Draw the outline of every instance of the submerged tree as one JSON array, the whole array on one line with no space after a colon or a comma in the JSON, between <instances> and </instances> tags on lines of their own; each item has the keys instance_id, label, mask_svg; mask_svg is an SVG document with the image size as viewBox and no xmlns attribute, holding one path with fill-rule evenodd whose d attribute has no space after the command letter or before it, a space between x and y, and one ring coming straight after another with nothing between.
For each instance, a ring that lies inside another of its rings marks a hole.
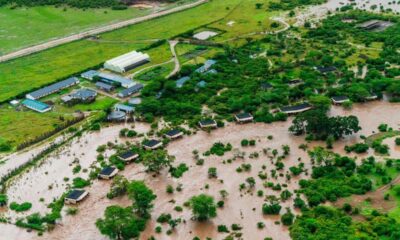
<instances>
[{"instance_id":1,"label":"submerged tree","mask_svg":"<svg viewBox=\"0 0 400 240\"><path fill-rule=\"evenodd\" d=\"M145 227L145 220L137 217L134 213L132 207L125 208L118 206L114 205L106 208L103 219L98 219L96 222L96 226L102 234L107 236L112 239L122 240L126 240L139 237L141 231L143 231Z\"/></svg>"},{"instance_id":2,"label":"submerged tree","mask_svg":"<svg viewBox=\"0 0 400 240\"><path fill-rule=\"evenodd\" d=\"M216 217L217 213L216 212L216 206L214 202L214 198L210 196L204 194L200 194L200 195L192 197L190 200L190 205L192 209L194 217L199 221L203 221Z\"/></svg>"},{"instance_id":3,"label":"submerged tree","mask_svg":"<svg viewBox=\"0 0 400 240\"><path fill-rule=\"evenodd\" d=\"M152 202L157 197L153 192L152 190L147 187L143 181L133 181L128 185L127 189L129 198L133 201L133 207L136 211L140 217L147 218L149 217L149 212L153 206Z\"/></svg>"}]
</instances>

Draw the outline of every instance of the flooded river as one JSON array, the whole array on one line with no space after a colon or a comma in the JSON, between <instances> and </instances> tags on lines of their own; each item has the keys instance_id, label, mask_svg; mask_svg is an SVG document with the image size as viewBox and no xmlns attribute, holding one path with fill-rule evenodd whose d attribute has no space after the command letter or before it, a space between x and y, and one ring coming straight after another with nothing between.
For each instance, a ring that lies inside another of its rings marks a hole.
<instances>
[{"instance_id":1,"label":"flooded river","mask_svg":"<svg viewBox=\"0 0 400 240\"><path fill-rule=\"evenodd\" d=\"M283 160L285 165L284 173L292 166L298 165L300 161L304 163L306 169L310 169L311 165L306 152L297 147L304 142L303 138L290 135L287 130L292 121L269 124L253 124L239 125L232 123L223 128L208 133L200 131L195 134L170 143L167 148L169 154L176 157L174 164L186 163L189 169L180 179L172 178L166 171L156 177L145 174L142 164L131 164L121 173L131 180L143 180L153 189L157 196L152 214L152 218L140 239L147 239L152 235L159 239L191 239L196 236L203 238L221 239L227 235L216 232L216 227L222 224L229 226L234 223L242 225L243 239L260 239L271 236L274 240L289 239L287 228L275 223L280 218L262 215L261 208L265 198L256 196L257 190L263 190L264 195L279 195L279 193L262 186L263 181L257 176L259 172L266 172L269 177L267 181L288 185L287 189L292 192L298 188L298 178L287 181L284 176L273 179L270 175L270 170L275 168L271 163L269 156L263 153L263 149L277 149L282 154L282 145L289 145L291 149L290 155ZM19 178L8 190L10 201L22 202L27 201L32 202L33 208L25 214L37 212L44 213L48 211L45 205L65 191L67 184L63 179L67 177L71 179L78 176L87 177L86 173L72 174L73 163L78 159L82 169L87 168L96 160L96 146L110 142L122 142L118 136L119 130L127 126L114 126L102 129L99 133L89 133L48 157L41 166L30 171ZM78 205L79 211L76 216L65 216L53 231L37 239L105 239L95 227L95 221L102 216L105 208L110 205L128 206L132 202L125 197L110 200L105 197L110 188L110 181L96 181L87 189L90 193L88 198ZM400 109L400 105L380 101L363 104L356 104L351 111L336 106L331 109L331 115L355 115L359 117L362 131L335 144L333 151L344 154L344 145L361 141L360 135L368 136L376 132L379 124L385 123L397 130L400 122L397 116ZM191 210L183 206L182 212L175 211L174 206L181 206L193 195L204 193L214 196L217 201L221 200L219 190L226 190L229 194L225 201L225 207L218 210L218 216L210 222L200 223L191 220ZM212 143L219 142L232 143L234 150L221 157L211 156L200 156L205 159L203 166L196 165L191 151L198 150L200 155L211 148ZM183 221L170 236L166 234L168 226L163 224L163 233L155 233L154 228L159 225L155 220L161 213L171 213L175 218L180 217ZM5 229L6 235L0 235L0 239L22 239L28 233L11 225L6 225ZM252 191L239 191L239 186L249 177L254 177L256 184ZM165 193L167 185L177 186L182 183L183 191L172 194ZM256 139L256 146L243 148L239 145L242 139ZM233 154L238 151L246 152L244 159L238 159L229 164L226 160L233 158ZM244 162L252 165L251 171L239 173L235 170ZM209 179L207 172L209 167L217 167L218 179ZM139 132L146 132L151 128L144 124L137 124L135 130ZM294 206L291 198L282 204L283 208ZM257 222L262 222L267 226L263 229L257 229ZM259 152L260 158L250 158L250 153ZM7 212L9 216L15 218L23 215ZM393 154L397 156L397 148L391 146ZM34 239L35 235L31 233L30 237ZM274 136L271 141L267 136ZM319 143L311 143L310 147ZM307 178L302 174L301 178Z\"/></svg>"}]
</instances>

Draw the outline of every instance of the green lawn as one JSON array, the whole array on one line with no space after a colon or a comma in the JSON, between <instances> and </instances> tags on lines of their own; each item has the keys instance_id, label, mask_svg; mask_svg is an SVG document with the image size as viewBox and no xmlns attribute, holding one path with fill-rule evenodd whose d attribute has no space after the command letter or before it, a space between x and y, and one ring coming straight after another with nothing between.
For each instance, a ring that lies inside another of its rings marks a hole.
<instances>
[{"instance_id":1,"label":"green lawn","mask_svg":"<svg viewBox=\"0 0 400 240\"><path fill-rule=\"evenodd\" d=\"M0 8L0 54L2 54L24 47L42 42L56 37L68 35L74 33L97 26L104 25L107 23L114 22L145 15L151 12L151 10L140 10L136 8L131 8L121 11L116 11L108 9L94 9L86 10L69 8L64 11L63 8L57 8L49 6L39 7L10 9L9 7L4 7Z\"/></svg>"},{"instance_id":2,"label":"green lawn","mask_svg":"<svg viewBox=\"0 0 400 240\"><path fill-rule=\"evenodd\" d=\"M0 64L0 101L6 100L31 89L37 87L56 81L56 80L90 67L99 64L112 57L146 46L151 43L137 42L137 40L154 39L164 39L169 38L189 30L222 18L230 12L228 11L242 0L233 0L229 1L221 0L214 0L210 2L192 9L142 23L101 35L101 40L108 40L95 42L87 40L82 40L74 42L44 51L33 55L20 58ZM209 14L202 14L205 12ZM251 0L245 0L251 2Z\"/></svg>"},{"instance_id":3,"label":"green lawn","mask_svg":"<svg viewBox=\"0 0 400 240\"><path fill-rule=\"evenodd\" d=\"M46 41L51 39L68 35L111 23L147 15L157 10L173 8L181 4L195 1L193 0L182 0L173 4L162 4L156 9L142 9L131 7L125 10L97 9L80 9L49 6L42 6L26 8L24 7L13 9L9 7L0 7L0 55L25 47Z\"/></svg>"}]
</instances>

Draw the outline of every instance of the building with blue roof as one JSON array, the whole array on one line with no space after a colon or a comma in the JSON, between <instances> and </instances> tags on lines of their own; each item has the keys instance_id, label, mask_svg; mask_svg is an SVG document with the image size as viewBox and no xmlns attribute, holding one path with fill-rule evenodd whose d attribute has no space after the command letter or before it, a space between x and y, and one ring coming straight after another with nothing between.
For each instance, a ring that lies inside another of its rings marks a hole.
<instances>
[{"instance_id":1,"label":"building with blue roof","mask_svg":"<svg viewBox=\"0 0 400 240\"><path fill-rule=\"evenodd\" d=\"M123 104L116 104L114 108L116 110L114 111L119 111L127 113L131 113L134 112L135 108L131 106Z\"/></svg>"},{"instance_id":2,"label":"building with blue roof","mask_svg":"<svg viewBox=\"0 0 400 240\"><path fill-rule=\"evenodd\" d=\"M81 77L85 79L93 81L91 80L95 79L93 78L99 75L99 72L94 70L91 70L87 71L81 74Z\"/></svg>"},{"instance_id":3,"label":"building with blue roof","mask_svg":"<svg viewBox=\"0 0 400 240\"><path fill-rule=\"evenodd\" d=\"M143 89L144 85L139 83L131 87L123 90L118 93L118 97L124 98L130 96L139 92Z\"/></svg>"},{"instance_id":4,"label":"building with blue roof","mask_svg":"<svg viewBox=\"0 0 400 240\"><path fill-rule=\"evenodd\" d=\"M46 112L51 110L51 106L48 105L42 102L30 99L26 99L22 101L22 105L23 105L28 108L35 111L42 113Z\"/></svg>"},{"instance_id":5,"label":"building with blue roof","mask_svg":"<svg viewBox=\"0 0 400 240\"><path fill-rule=\"evenodd\" d=\"M115 84L120 85L125 88L129 88L134 86L136 83L133 81L129 79L119 75L107 73L100 73L97 75L100 79L100 81L111 84Z\"/></svg>"},{"instance_id":6,"label":"building with blue roof","mask_svg":"<svg viewBox=\"0 0 400 240\"><path fill-rule=\"evenodd\" d=\"M177 80L176 83L176 87L178 88L182 88L185 83L190 80L190 77L186 76L184 77L183 77Z\"/></svg>"},{"instance_id":7,"label":"building with blue roof","mask_svg":"<svg viewBox=\"0 0 400 240\"><path fill-rule=\"evenodd\" d=\"M208 71L213 65L217 63L217 61L215 60L209 59L211 60L207 60L202 67L198 68L195 72L200 73L204 73Z\"/></svg>"}]
</instances>

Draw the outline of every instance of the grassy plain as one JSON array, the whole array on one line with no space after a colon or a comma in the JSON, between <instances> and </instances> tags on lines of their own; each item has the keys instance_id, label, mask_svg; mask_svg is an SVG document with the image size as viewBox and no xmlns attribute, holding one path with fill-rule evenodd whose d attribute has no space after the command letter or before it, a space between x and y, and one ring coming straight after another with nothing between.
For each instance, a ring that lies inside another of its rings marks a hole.
<instances>
[{"instance_id":1,"label":"grassy plain","mask_svg":"<svg viewBox=\"0 0 400 240\"><path fill-rule=\"evenodd\" d=\"M228 15L236 11L235 7L242 2L241 7L245 2L252 9L266 15L270 14L263 10L259 10L255 9L254 0L233 0L229 1L221 0L214 0L192 9L163 17L128 27L108 33L102 34L99 41L83 40L74 42L41 52L33 55L20 58L0 64L0 101L3 101L29 90L56 81L56 80L90 67L101 63L107 59L135 49L139 49L150 44L142 40L155 39L167 39L198 27L216 22L221 21ZM243 17L248 16L252 16L250 10L243 12ZM249 28L249 32L255 29ZM257 22L254 19L251 23ZM238 29L232 29L233 32Z\"/></svg>"},{"instance_id":2,"label":"grassy plain","mask_svg":"<svg viewBox=\"0 0 400 240\"><path fill-rule=\"evenodd\" d=\"M10 9L9 7L0 7L0 54L4 54L11 51L48 40L54 38L79 32L96 26L100 26L109 23L146 15L152 11L149 9L128 8L127 10L117 11L109 9L94 9L86 10L70 8L57 8L50 6L42 6L38 7Z\"/></svg>"},{"instance_id":3,"label":"grassy plain","mask_svg":"<svg viewBox=\"0 0 400 240\"><path fill-rule=\"evenodd\" d=\"M51 39L76 33L96 27L137 17L143 16L159 10L172 8L185 3L195 1L193 0L182 0L172 4L160 4L153 8L140 8L130 7L125 10L114 10L106 8L98 9L82 9L48 6L41 6L25 8L25 7L12 9L8 6L4 7L0 7L0 55L25 47L43 42Z\"/></svg>"}]
</instances>

